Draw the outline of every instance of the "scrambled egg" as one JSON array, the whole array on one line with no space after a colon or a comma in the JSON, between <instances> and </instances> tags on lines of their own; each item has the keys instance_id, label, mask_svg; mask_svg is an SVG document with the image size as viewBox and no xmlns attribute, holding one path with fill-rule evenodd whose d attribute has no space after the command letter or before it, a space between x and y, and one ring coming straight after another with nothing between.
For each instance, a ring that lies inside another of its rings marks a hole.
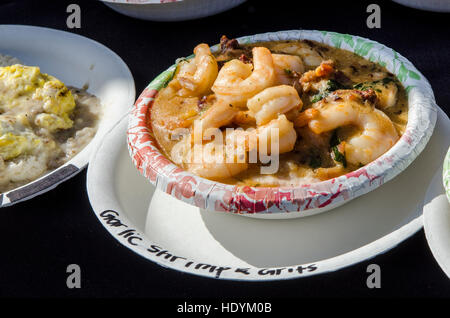
<instances>
[{"instance_id":1,"label":"scrambled egg","mask_svg":"<svg viewBox=\"0 0 450 318\"><path fill-rule=\"evenodd\" d=\"M5 160L9 160L24 154L30 154L42 150L42 147L46 147L46 150L54 151L56 147L56 143L52 140L43 136L39 137L28 127L15 117L7 115L0 115L0 156Z\"/></svg>"},{"instance_id":2,"label":"scrambled egg","mask_svg":"<svg viewBox=\"0 0 450 318\"><path fill-rule=\"evenodd\" d=\"M20 108L19 112L28 113L24 104L28 104L41 109L34 109L34 111L39 113L34 120L35 125L53 131L57 129L67 129L72 127L73 123L69 116L75 107L75 101L73 96L69 89L60 81L51 75L41 73L39 67L24 66L18 64L6 67L0 67L0 112L6 112L15 108Z\"/></svg>"},{"instance_id":3,"label":"scrambled egg","mask_svg":"<svg viewBox=\"0 0 450 318\"><path fill-rule=\"evenodd\" d=\"M30 152L37 148L41 145L41 139L37 138L32 134L14 134L10 132L4 133L0 133L0 155L4 160L8 160L19 156L22 154Z\"/></svg>"},{"instance_id":4,"label":"scrambled egg","mask_svg":"<svg viewBox=\"0 0 450 318\"><path fill-rule=\"evenodd\" d=\"M30 153L45 147L47 151L55 149L56 145L47 135L60 129L70 129L73 125L73 121L69 118L75 106L75 101L71 92L61 81L50 75L41 73L39 67L24 66L17 64L6 67L0 67L0 156L4 160L9 160L24 154ZM35 134L32 128L38 128L41 136Z\"/></svg>"}]
</instances>

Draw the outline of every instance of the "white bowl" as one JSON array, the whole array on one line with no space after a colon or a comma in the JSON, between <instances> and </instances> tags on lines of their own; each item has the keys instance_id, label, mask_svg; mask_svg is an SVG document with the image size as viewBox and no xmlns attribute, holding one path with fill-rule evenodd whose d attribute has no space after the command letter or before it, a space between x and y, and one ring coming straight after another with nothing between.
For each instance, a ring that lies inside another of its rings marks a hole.
<instances>
[{"instance_id":1,"label":"white bowl","mask_svg":"<svg viewBox=\"0 0 450 318\"><path fill-rule=\"evenodd\" d=\"M156 21L179 21L195 19L213 15L225 11L245 2L245 0L175 0L171 1L157 0L103 0L105 4L114 10L120 13L135 18Z\"/></svg>"},{"instance_id":2,"label":"white bowl","mask_svg":"<svg viewBox=\"0 0 450 318\"><path fill-rule=\"evenodd\" d=\"M446 0L393 0L393 1L403 5L417 9L418 9L437 12L450 12L450 1Z\"/></svg>"},{"instance_id":3,"label":"white bowl","mask_svg":"<svg viewBox=\"0 0 450 318\"><path fill-rule=\"evenodd\" d=\"M0 207L6 206L26 200L52 189L62 182L72 177L87 165L91 151L95 148L96 142L111 129L114 124L128 112L135 99L135 87L133 78L127 66L118 55L106 47L90 39L71 33L40 27L17 25L0 25L0 53L16 57L23 63L27 65L39 66L43 72L53 75L69 86L80 87L88 85L88 91L100 98L103 108L103 113L100 119L98 131L92 141L82 150L64 165L34 181L15 189L0 194Z\"/></svg>"}]
</instances>

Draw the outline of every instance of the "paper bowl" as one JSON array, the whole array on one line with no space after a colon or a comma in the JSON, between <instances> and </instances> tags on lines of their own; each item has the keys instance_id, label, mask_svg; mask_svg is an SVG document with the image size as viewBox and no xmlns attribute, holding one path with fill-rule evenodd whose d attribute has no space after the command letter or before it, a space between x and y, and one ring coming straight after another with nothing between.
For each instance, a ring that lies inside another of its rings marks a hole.
<instances>
[{"instance_id":1,"label":"paper bowl","mask_svg":"<svg viewBox=\"0 0 450 318\"><path fill-rule=\"evenodd\" d=\"M114 10L122 14L135 18L156 21L179 21L195 19L217 14L232 8L246 1L244 0L229 0L225 1L221 0L103 0L105 4Z\"/></svg>"},{"instance_id":2,"label":"paper bowl","mask_svg":"<svg viewBox=\"0 0 450 318\"><path fill-rule=\"evenodd\" d=\"M149 122L149 111L158 92L171 77L176 68L175 64L154 79L138 98L130 115L127 136L129 152L134 164L143 175L159 189L185 202L207 210L229 212L249 216L268 218L286 218L306 216L323 212L341 205L380 186L393 178L406 168L419 154L424 148L432 134L436 120L436 106L431 86L421 73L405 58L393 50L374 41L355 36L324 31L292 30L243 37L238 39L241 44L269 41L309 39L351 51L372 61L382 64L399 79L407 90L409 106L409 119L405 132L396 144L387 152L376 160L357 170L342 176L321 182L294 187L281 187L275 188L234 186L208 180L197 176L176 166L159 151L157 143L152 134ZM215 45L211 51L219 50L219 46Z\"/></svg>"},{"instance_id":3,"label":"paper bowl","mask_svg":"<svg viewBox=\"0 0 450 318\"><path fill-rule=\"evenodd\" d=\"M449 201L450 203L450 147L449 149L444 160L443 171L443 182L447 198Z\"/></svg>"}]
</instances>

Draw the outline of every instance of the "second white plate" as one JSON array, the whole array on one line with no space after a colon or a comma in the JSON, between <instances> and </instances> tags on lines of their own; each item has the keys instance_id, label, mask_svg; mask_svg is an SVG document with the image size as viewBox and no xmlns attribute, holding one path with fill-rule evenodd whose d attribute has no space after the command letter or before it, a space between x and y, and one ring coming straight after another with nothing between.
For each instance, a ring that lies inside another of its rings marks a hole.
<instances>
[{"instance_id":1,"label":"second white plate","mask_svg":"<svg viewBox=\"0 0 450 318\"><path fill-rule=\"evenodd\" d=\"M450 204L445 194L443 194L434 198L424 210L424 228L426 237L430 248L437 262L448 277L450 278ZM436 175L435 178L440 180L440 175ZM437 186L437 181L432 183Z\"/></svg>"},{"instance_id":2,"label":"second white plate","mask_svg":"<svg viewBox=\"0 0 450 318\"><path fill-rule=\"evenodd\" d=\"M102 44L82 36L75 34L47 28L21 25L0 25L0 54L14 56L26 65L41 67L41 71L55 76L69 86L79 87L88 86L88 91L100 98L103 108L103 113L100 119L98 131L92 141L66 164L34 181L13 190L0 194L0 207L11 205L31 198L52 189L62 182L72 177L87 165L92 150L95 149L95 145L123 115L127 113L135 101L135 86L133 77L127 66L119 56Z\"/></svg>"}]
</instances>

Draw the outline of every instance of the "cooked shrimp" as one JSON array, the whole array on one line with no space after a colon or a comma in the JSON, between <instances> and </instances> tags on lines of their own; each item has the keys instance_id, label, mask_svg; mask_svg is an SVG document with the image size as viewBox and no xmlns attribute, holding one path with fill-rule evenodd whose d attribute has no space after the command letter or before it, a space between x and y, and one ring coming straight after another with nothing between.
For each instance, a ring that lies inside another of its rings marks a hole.
<instances>
[{"instance_id":1,"label":"cooked shrimp","mask_svg":"<svg viewBox=\"0 0 450 318\"><path fill-rule=\"evenodd\" d=\"M313 108L309 108L299 114L297 118L295 119L294 123L295 127L301 127L305 126L313 119L318 116L319 112L318 110Z\"/></svg>"},{"instance_id":2,"label":"cooked shrimp","mask_svg":"<svg viewBox=\"0 0 450 318\"><path fill-rule=\"evenodd\" d=\"M241 126L255 126L256 124L255 118L254 117L252 113L248 110L244 111L239 111L235 116L233 119L233 123L238 125Z\"/></svg>"},{"instance_id":3,"label":"cooked shrimp","mask_svg":"<svg viewBox=\"0 0 450 318\"><path fill-rule=\"evenodd\" d=\"M221 163L208 163L194 164L190 164L187 169L193 173L201 177L209 179L218 180L230 178L248 169L248 163L229 163L223 162Z\"/></svg>"},{"instance_id":4,"label":"cooked shrimp","mask_svg":"<svg viewBox=\"0 0 450 318\"><path fill-rule=\"evenodd\" d=\"M271 120L277 118L278 115L285 113L296 107L301 108L303 104L296 89L291 86L285 85L278 86L270 87L265 89L247 101L247 106L254 117L255 117L257 125L263 125L267 123Z\"/></svg>"},{"instance_id":5,"label":"cooked shrimp","mask_svg":"<svg viewBox=\"0 0 450 318\"><path fill-rule=\"evenodd\" d=\"M311 67L315 67L319 65L323 60L323 59L317 51L311 48L308 44L304 43L293 44L291 43L280 43L272 47L273 51L281 52L289 54L294 54L302 57L303 62L306 66Z\"/></svg>"},{"instance_id":6,"label":"cooked shrimp","mask_svg":"<svg viewBox=\"0 0 450 318\"><path fill-rule=\"evenodd\" d=\"M279 154L291 151L294 147L297 137L297 136L293 123L288 120L285 115L280 115L275 119L271 120L270 122L255 129L249 130L235 130L226 136L226 140L227 144L232 144L243 145L247 151L258 150L258 152L264 151L268 154L272 154L272 149L277 150L274 152ZM277 139L272 140L272 137L277 137Z\"/></svg>"},{"instance_id":7,"label":"cooked shrimp","mask_svg":"<svg viewBox=\"0 0 450 318\"><path fill-rule=\"evenodd\" d=\"M194 50L195 58L191 59L190 61L182 62L180 66L179 71L176 75L176 79L178 81L182 88L178 93L179 96L200 96L209 92L218 74L218 67L216 59L211 53L208 44L199 44Z\"/></svg>"},{"instance_id":8,"label":"cooked shrimp","mask_svg":"<svg viewBox=\"0 0 450 318\"><path fill-rule=\"evenodd\" d=\"M384 110L391 107L395 106L397 102L398 87L392 78L388 77L382 78L384 79L373 81L360 83L354 86L356 88L364 91L373 90L376 94L378 101L376 106L381 109Z\"/></svg>"},{"instance_id":9,"label":"cooked shrimp","mask_svg":"<svg viewBox=\"0 0 450 318\"><path fill-rule=\"evenodd\" d=\"M239 109L231 104L227 100L219 99L214 102L214 104L204 112L200 118L200 121L195 124L201 124L201 128L202 132L203 132L210 128L219 128L223 126L227 125L232 122L233 119L239 111Z\"/></svg>"},{"instance_id":10,"label":"cooked shrimp","mask_svg":"<svg viewBox=\"0 0 450 318\"><path fill-rule=\"evenodd\" d=\"M256 47L252 49L253 55L253 72L251 64L247 64L237 59L232 60L224 64L219 73L212 89L217 96L228 100L234 105L240 106L245 105L246 101L264 89L273 85L276 81L276 77L272 55L270 51L264 47Z\"/></svg>"},{"instance_id":11,"label":"cooked shrimp","mask_svg":"<svg viewBox=\"0 0 450 318\"><path fill-rule=\"evenodd\" d=\"M295 131L293 123L288 120L285 115L279 115L277 119L274 119L267 124L260 127L258 127L257 131L259 143L259 147L261 147L261 142L267 141L267 146L268 154L272 153L271 149L277 149L277 153L279 154L291 151L294 147L297 137L296 131ZM278 129L278 140L272 140L271 134L274 129Z\"/></svg>"},{"instance_id":12,"label":"cooked shrimp","mask_svg":"<svg viewBox=\"0 0 450 318\"><path fill-rule=\"evenodd\" d=\"M304 64L310 67L318 66L323 60L323 58L314 50L310 48L305 47L303 48L298 50L298 54L302 57Z\"/></svg>"},{"instance_id":13,"label":"cooked shrimp","mask_svg":"<svg viewBox=\"0 0 450 318\"><path fill-rule=\"evenodd\" d=\"M342 126L353 125L359 128L360 133L354 135L344 142L344 148L345 155L347 162L355 165L366 164L374 160L383 154L395 144L399 137L397 132L391 120L381 111L373 107L373 105L367 105L368 100L365 101L361 96L361 92L353 90L341 90L335 92L328 97L318 103L318 107L319 115L310 121L308 125L313 132L318 134L335 129Z\"/></svg>"},{"instance_id":14,"label":"cooked shrimp","mask_svg":"<svg viewBox=\"0 0 450 318\"><path fill-rule=\"evenodd\" d=\"M295 80L294 75L300 74L304 72L304 66L302 61L300 57L295 55L279 54L272 54L278 84L284 84L291 85Z\"/></svg>"},{"instance_id":15,"label":"cooked shrimp","mask_svg":"<svg viewBox=\"0 0 450 318\"><path fill-rule=\"evenodd\" d=\"M248 168L247 157L247 153L243 145L244 144L223 144L222 142L224 133L217 130L217 137L223 137L206 143L207 144L202 144L200 148L196 149L196 145L194 145L190 142L183 141L181 152L181 154L177 154L172 158L180 158L179 161L185 163L185 167L193 173L205 178L213 179L217 180L229 178L247 169Z\"/></svg>"},{"instance_id":16,"label":"cooked shrimp","mask_svg":"<svg viewBox=\"0 0 450 318\"><path fill-rule=\"evenodd\" d=\"M373 87L375 91L378 98L378 102L377 106L381 109L386 109L395 106L397 102L398 87L397 86L393 81L386 82L385 78L376 83Z\"/></svg>"},{"instance_id":17,"label":"cooked shrimp","mask_svg":"<svg viewBox=\"0 0 450 318\"><path fill-rule=\"evenodd\" d=\"M211 154L211 160L206 160L206 154L201 162L192 161L187 164L187 169L193 173L205 178L208 178L217 180L229 178L238 174L243 171L247 170L248 166L247 159L247 153L241 149L236 148L230 151L222 151L216 154L214 153ZM214 147L214 141L208 143L205 147L211 146ZM230 149L230 147L226 145L226 149Z\"/></svg>"},{"instance_id":18,"label":"cooked shrimp","mask_svg":"<svg viewBox=\"0 0 450 318\"><path fill-rule=\"evenodd\" d=\"M337 164L336 166L327 168L318 168L317 171L317 177L321 180L327 180L333 178L338 177L344 174L349 171L341 164Z\"/></svg>"}]
</instances>

